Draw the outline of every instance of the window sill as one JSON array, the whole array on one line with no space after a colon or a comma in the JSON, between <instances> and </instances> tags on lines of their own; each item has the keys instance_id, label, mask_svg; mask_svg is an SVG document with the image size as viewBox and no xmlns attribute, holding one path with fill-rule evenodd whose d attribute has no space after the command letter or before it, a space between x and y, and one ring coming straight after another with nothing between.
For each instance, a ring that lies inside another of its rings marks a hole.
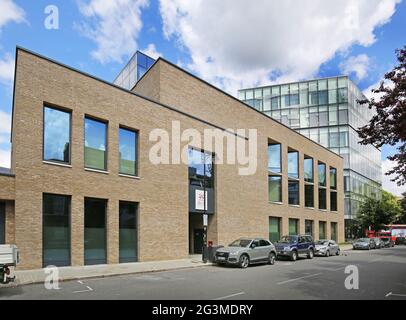
<instances>
[{"instance_id":1,"label":"window sill","mask_svg":"<svg viewBox=\"0 0 406 320\"><path fill-rule=\"evenodd\" d=\"M327 212L327 209L319 209L319 211L326 212Z\"/></svg>"},{"instance_id":2,"label":"window sill","mask_svg":"<svg viewBox=\"0 0 406 320\"><path fill-rule=\"evenodd\" d=\"M316 209L313 207L305 207L305 209L314 210Z\"/></svg>"},{"instance_id":3,"label":"window sill","mask_svg":"<svg viewBox=\"0 0 406 320\"><path fill-rule=\"evenodd\" d=\"M300 205L289 204L289 208L290 207L300 208Z\"/></svg>"},{"instance_id":4,"label":"window sill","mask_svg":"<svg viewBox=\"0 0 406 320\"><path fill-rule=\"evenodd\" d=\"M283 202L277 202L269 201L270 204L283 205Z\"/></svg>"},{"instance_id":5,"label":"window sill","mask_svg":"<svg viewBox=\"0 0 406 320\"><path fill-rule=\"evenodd\" d=\"M141 180L141 177L137 176L129 175L125 174L121 174L120 172L119 176L122 177L133 179L137 180Z\"/></svg>"},{"instance_id":6,"label":"window sill","mask_svg":"<svg viewBox=\"0 0 406 320\"><path fill-rule=\"evenodd\" d=\"M52 165L62 167L68 168L72 168L72 165L68 164L61 163L49 161L43 160L43 164Z\"/></svg>"},{"instance_id":7,"label":"window sill","mask_svg":"<svg viewBox=\"0 0 406 320\"><path fill-rule=\"evenodd\" d=\"M109 172L107 171L94 169L88 168L84 168L86 172L87 171L92 172L105 174L109 174Z\"/></svg>"}]
</instances>

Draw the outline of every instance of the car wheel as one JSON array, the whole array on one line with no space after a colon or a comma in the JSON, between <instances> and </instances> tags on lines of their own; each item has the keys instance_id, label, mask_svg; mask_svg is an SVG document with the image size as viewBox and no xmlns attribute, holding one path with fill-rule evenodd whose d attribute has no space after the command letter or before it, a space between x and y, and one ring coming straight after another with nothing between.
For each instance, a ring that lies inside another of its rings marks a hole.
<instances>
[{"instance_id":1,"label":"car wheel","mask_svg":"<svg viewBox=\"0 0 406 320\"><path fill-rule=\"evenodd\" d=\"M243 267L243 269L248 267L249 265L249 257L245 254L241 255L241 256L239 260L239 264L242 269Z\"/></svg>"},{"instance_id":2,"label":"car wheel","mask_svg":"<svg viewBox=\"0 0 406 320\"><path fill-rule=\"evenodd\" d=\"M340 254L340 249L338 249L336 253L337 256L341 255Z\"/></svg>"},{"instance_id":3,"label":"car wheel","mask_svg":"<svg viewBox=\"0 0 406 320\"><path fill-rule=\"evenodd\" d=\"M275 253L271 252L270 251L268 259L268 263L271 265L274 265L275 263L276 257Z\"/></svg>"},{"instance_id":4,"label":"car wheel","mask_svg":"<svg viewBox=\"0 0 406 320\"><path fill-rule=\"evenodd\" d=\"M329 257L330 255L330 251L328 249L326 252L326 257Z\"/></svg>"},{"instance_id":5,"label":"car wheel","mask_svg":"<svg viewBox=\"0 0 406 320\"><path fill-rule=\"evenodd\" d=\"M291 257L291 261L296 261L298 257L298 255L296 251L293 251Z\"/></svg>"},{"instance_id":6,"label":"car wheel","mask_svg":"<svg viewBox=\"0 0 406 320\"><path fill-rule=\"evenodd\" d=\"M313 249L310 249L307 255L308 260L309 259L313 259L314 255Z\"/></svg>"}]
</instances>

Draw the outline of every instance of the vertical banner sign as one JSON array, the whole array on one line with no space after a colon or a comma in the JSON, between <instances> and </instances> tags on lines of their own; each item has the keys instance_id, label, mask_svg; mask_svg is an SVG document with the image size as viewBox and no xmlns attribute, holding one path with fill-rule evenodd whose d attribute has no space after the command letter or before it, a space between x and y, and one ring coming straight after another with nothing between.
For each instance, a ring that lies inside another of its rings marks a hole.
<instances>
[{"instance_id":1,"label":"vertical banner sign","mask_svg":"<svg viewBox=\"0 0 406 320\"><path fill-rule=\"evenodd\" d=\"M208 216L209 215L205 214L203 216L203 226L206 227L208 226Z\"/></svg>"},{"instance_id":2,"label":"vertical banner sign","mask_svg":"<svg viewBox=\"0 0 406 320\"><path fill-rule=\"evenodd\" d=\"M195 190L195 209L198 210L207 210L207 203L208 195L207 191L199 190Z\"/></svg>"}]
</instances>

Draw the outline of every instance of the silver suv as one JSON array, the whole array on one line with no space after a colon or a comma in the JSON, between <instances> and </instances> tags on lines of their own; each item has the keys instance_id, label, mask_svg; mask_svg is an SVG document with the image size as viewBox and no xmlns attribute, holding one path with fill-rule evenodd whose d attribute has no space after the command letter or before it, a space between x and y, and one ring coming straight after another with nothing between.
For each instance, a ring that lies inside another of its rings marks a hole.
<instances>
[{"instance_id":1,"label":"silver suv","mask_svg":"<svg viewBox=\"0 0 406 320\"><path fill-rule=\"evenodd\" d=\"M257 263L266 262L272 265L275 263L276 256L276 252L275 248L273 244L267 240L260 238L241 238L231 243L228 247L224 247L220 248L216 251L215 258L215 263L220 264L227 264L238 265L242 268L247 268L250 264Z\"/></svg>"}]
</instances>

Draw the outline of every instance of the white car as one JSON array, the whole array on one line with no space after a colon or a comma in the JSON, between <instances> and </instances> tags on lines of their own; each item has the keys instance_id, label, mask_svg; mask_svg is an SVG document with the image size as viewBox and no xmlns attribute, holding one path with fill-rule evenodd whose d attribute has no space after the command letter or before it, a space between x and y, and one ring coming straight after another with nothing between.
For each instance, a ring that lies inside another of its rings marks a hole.
<instances>
[{"instance_id":1,"label":"white car","mask_svg":"<svg viewBox=\"0 0 406 320\"><path fill-rule=\"evenodd\" d=\"M327 257L331 255L340 255L340 249L338 244L333 240L328 240L324 239L315 242L315 255L321 256L325 256Z\"/></svg>"}]
</instances>

